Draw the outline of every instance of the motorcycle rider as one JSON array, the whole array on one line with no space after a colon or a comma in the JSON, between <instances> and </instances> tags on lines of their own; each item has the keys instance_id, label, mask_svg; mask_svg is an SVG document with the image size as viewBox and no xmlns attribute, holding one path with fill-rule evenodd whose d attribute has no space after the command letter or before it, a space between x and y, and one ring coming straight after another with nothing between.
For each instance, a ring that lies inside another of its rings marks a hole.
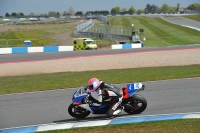
<instances>
[{"instance_id":1,"label":"motorcycle rider","mask_svg":"<svg viewBox=\"0 0 200 133\"><path fill-rule=\"evenodd\" d=\"M121 105L122 100L123 96L123 92L122 89L118 88L119 87L113 86L114 85L98 80L100 79L94 78L90 78L88 82L89 93L90 95L93 99L93 101L99 104L101 104L102 103L104 99L102 98L107 97L111 98L111 103L109 108L107 112L107 116L110 118L114 118L114 115L120 113L122 111L123 107Z\"/></svg>"}]
</instances>

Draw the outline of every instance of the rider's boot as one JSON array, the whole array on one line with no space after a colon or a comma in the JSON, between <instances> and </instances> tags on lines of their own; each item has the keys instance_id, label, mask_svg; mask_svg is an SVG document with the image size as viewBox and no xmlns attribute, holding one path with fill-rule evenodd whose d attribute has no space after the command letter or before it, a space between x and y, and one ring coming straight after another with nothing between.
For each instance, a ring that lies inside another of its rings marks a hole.
<instances>
[{"instance_id":1,"label":"rider's boot","mask_svg":"<svg viewBox=\"0 0 200 133\"><path fill-rule=\"evenodd\" d=\"M123 106L119 105L115 111L114 110L113 115L115 115L121 113L121 111L125 108Z\"/></svg>"},{"instance_id":2,"label":"rider's boot","mask_svg":"<svg viewBox=\"0 0 200 133\"><path fill-rule=\"evenodd\" d=\"M119 105L116 110L113 110L112 108L108 110L107 115L108 118L113 119L115 114L116 116L117 114L121 113L121 111L125 108L123 106Z\"/></svg>"}]
</instances>

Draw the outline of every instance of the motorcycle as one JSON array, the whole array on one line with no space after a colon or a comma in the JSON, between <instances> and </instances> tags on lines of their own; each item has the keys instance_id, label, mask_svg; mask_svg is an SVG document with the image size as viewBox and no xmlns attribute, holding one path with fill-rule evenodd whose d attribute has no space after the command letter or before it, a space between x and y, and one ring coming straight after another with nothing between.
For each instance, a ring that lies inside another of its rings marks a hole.
<instances>
[{"instance_id":1,"label":"motorcycle","mask_svg":"<svg viewBox=\"0 0 200 133\"><path fill-rule=\"evenodd\" d=\"M96 106L94 102L91 99L89 95L86 91L88 86L84 85L79 88L79 89L75 91L72 98L72 102L69 106L68 108L68 112L71 116L76 118L79 119L87 117L90 113L97 114L106 114L107 111L111 102L111 98L108 98L104 97L103 100L102 104L100 106ZM123 98L121 104L122 107L123 105L123 109L126 113L131 114L139 114L145 110L147 106L147 102L145 98L142 95L136 94L135 93L145 89L145 85L142 85L142 83L131 83L129 84L128 84L122 88L123 92Z\"/></svg>"}]
</instances>

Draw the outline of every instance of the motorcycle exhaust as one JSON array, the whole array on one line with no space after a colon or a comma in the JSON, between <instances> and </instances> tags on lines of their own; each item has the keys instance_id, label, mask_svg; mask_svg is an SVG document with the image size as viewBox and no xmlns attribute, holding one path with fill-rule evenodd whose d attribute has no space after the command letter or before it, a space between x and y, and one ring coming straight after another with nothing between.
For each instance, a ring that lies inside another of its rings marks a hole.
<instances>
[{"instance_id":1,"label":"motorcycle exhaust","mask_svg":"<svg viewBox=\"0 0 200 133\"><path fill-rule=\"evenodd\" d=\"M123 106L127 109L137 110L134 108L136 107L129 106L131 105L123 104L121 105Z\"/></svg>"}]
</instances>

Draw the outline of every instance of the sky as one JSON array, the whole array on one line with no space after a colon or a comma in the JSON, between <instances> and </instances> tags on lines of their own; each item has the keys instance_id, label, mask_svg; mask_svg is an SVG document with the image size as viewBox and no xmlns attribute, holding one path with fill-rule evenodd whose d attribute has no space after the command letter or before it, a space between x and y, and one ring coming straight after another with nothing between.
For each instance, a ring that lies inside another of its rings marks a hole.
<instances>
[{"instance_id":1,"label":"sky","mask_svg":"<svg viewBox=\"0 0 200 133\"><path fill-rule=\"evenodd\" d=\"M44 14L44 13L48 14L49 11L54 11L58 12L62 14L64 11L68 11L69 7L73 7L75 12L78 11L84 11L82 12L90 11L103 10L107 10L109 11L114 7L118 6L122 8L126 8L129 9L132 5L136 10L139 9L143 9L145 8L147 4L153 4L159 7L160 7L165 3L169 5L170 6L176 6L179 2L181 7L186 7L191 4L194 3L200 3L200 0L0 0L0 16L5 16L6 13L12 14L10 13L14 12L18 13L21 12L25 14L25 15L29 15L30 13L39 14Z\"/></svg>"}]
</instances>

